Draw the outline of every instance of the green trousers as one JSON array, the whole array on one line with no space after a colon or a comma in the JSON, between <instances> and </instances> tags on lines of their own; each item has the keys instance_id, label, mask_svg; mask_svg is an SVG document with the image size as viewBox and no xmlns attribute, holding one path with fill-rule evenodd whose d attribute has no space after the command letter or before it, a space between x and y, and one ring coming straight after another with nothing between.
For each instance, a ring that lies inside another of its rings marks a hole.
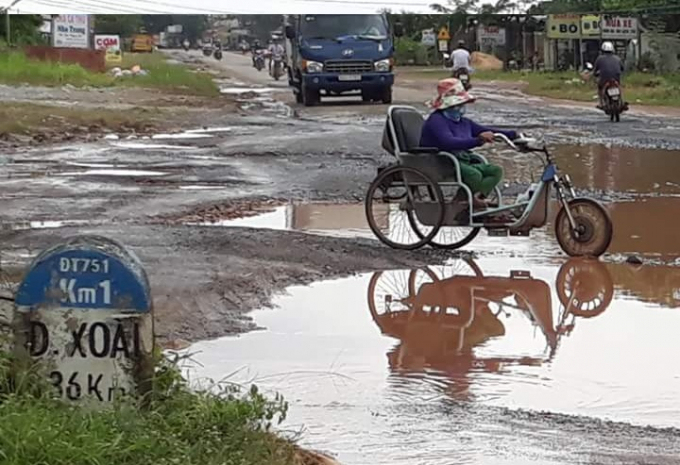
<instances>
[{"instance_id":1,"label":"green trousers","mask_svg":"<svg viewBox=\"0 0 680 465\"><path fill-rule=\"evenodd\" d=\"M473 194L480 193L484 196L488 196L499 183L503 176L503 169L499 166L491 164L471 164L459 159L462 179L463 182L469 187Z\"/></svg>"}]
</instances>

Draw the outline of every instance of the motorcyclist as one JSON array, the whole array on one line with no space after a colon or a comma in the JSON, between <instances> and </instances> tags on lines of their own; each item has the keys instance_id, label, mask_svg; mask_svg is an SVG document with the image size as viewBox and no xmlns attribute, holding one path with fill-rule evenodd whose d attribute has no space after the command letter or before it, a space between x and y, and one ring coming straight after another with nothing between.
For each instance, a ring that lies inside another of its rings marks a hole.
<instances>
[{"instance_id":1,"label":"motorcyclist","mask_svg":"<svg viewBox=\"0 0 680 465\"><path fill-rule=\"evenodd\" d=\"M255 60L258 54L260 54L262 48L259 39L255 39L252 46L251 50L252 54L252 63L254 67L255 65Z\"/></svg>"},{"instance_id":2,"label":"motorcyclist","mask_svg":"<svg viewBox=\"0 0 680 465\"><path fill-rule=\"evenodd\" d=\"M437 96L427 104L433 111L424 124L421 135L420 146L425 147L432 147L452 154L459 160L462 180L470 189L473 195L473 207L481 210L490 206L487 198L503 178L503 168L496 165L479 163L473 156L471 150L494 141L494 133L501 133L513 140L519 136L516 132L484 127L464 117L466 104L474 102L475 98L466 91L461 81L457 77L440 80L437 87ZM457 200L468 200L459 195Z\"/></svg>"},{"instance_id":3,"label":"motorcyclist","mask_svg":"<svg viewBox=\"0 0 680 465\"><path fill-rule=\"evenodd\" d=\"M594 66L593 73L598 79L598 88L599 104L598 108L604 108L604 87L607 82L614 81L620 85L622 74L624 70L624 66L622 61L618 56L614 54L614 47L613 43L609 41L604 41L601 47L602 54L596 59Z\"/></svg>"},{"instance_id":4,"label":"motorcyclist","mask_svg":"<svg viewBox=\"0 0 680 465\"><path fill-rule=\"evenodd\" d=\"M272 74L272 65L277 59L283 63L285 52L284 47L277 41L271 41L268 50L270 54L269 65L269 73Z\"/></svg>"},{"instance_id":5,"label":"motorcyclist","mask_svg":"<svg viewBox=\"0 0 680 465\"><path fill-rule=\"evenodd\" d=\"M466 49L464 40L460 40L456 49L452 53L452 68L453 74L460 70L471 71L471 65L470 67L471 57L470 52Z\"/></svg>"}]
</instances>

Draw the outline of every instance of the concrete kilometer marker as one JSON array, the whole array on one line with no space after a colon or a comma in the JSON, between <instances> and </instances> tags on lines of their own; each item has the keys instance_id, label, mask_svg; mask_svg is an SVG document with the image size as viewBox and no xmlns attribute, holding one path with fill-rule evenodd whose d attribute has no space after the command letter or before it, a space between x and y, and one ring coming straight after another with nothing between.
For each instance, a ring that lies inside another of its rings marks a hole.
<instances>
[{"instance_id":1,"label":"concrete kilometer marker","mask_svg":"<svg viewBox=\"0 0 680 465\"><path fill-rule=\"evenodd\" d=\"M105 405L121 395L138 395L149 389L153 371L153 328L152 301L147 277L138 258L119 243L100 236L77 236L45 251L36 258L27 273L16 294L13 321L13 346L18 360L31 359L39 363L39 367L52 384L58 397L75 403Z\"/></svg>"}]
</instances>

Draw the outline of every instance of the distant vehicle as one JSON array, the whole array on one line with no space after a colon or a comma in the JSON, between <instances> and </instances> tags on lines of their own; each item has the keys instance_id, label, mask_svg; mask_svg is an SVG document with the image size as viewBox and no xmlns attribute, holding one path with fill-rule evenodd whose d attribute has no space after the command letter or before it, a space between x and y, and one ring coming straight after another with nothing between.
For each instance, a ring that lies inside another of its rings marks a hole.
<instances>
[{"instance_id":1,"label":"distant vehicle","mask_svg":"<svg viewBox=\"0 0 680 465\"><path fill-rule=\"evenodd\" d=\"M350 93L360 94L363 101L380 101L387 104L392 102L394 40L387 17L385 13L365 15L288 15L285 31L287 39L288 77L298 102L307 106L319 103L321 97L340 96ZM395 25L394 35L400 36L402 31L400 25Z\"/></svg>"},{"instance_id":2,"label":"distant vehicle","mask_svg":"<svg viewBox=\"0 0 680 465\"><path fill-rule=\"evenodd\" d=\"M135 53L152 53L154 48L154 41L152 36L148 34L136 34L132 36L131 51Z\"/></svg>"}]
</instances>

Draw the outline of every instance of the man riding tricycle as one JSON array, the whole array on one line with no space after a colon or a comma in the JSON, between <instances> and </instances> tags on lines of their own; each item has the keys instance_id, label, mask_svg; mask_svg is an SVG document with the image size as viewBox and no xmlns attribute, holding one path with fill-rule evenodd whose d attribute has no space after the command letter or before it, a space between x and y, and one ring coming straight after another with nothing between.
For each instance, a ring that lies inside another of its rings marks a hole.
<instances>
[{"instance_id":1,"label":"man riding tricycle","mask_svg":"<svg viewBox=\"0 0 680 465\"><path fill-rule=\"evenodd\" d=\"M439 83L437 96L429 105L434 111L425 123L419 111L411 107L395 106L389 108L382 146L396 158L397 162L379 172L369 188L365 200L366 215L370 228L382 242L394 248L412 250L427 245L437 248L458 249L470 243L483 228L492 236L528 236L532 229L545 226L549 219L553 189L560 207L554 222L556 238L564 252L571 256L599 256L605 253L612 239L613 227L607 210L595 200L576 197L569 175L561 175L545 144L513 131L503 131L479 125L463 116L465 105L474 101L457 78L448 78ZM502 168L489 164L485 157L470 150L492 142L502 142L518 152L538 154L544 164L539 184L530 187L515 203L505 205L498 185L502 176Z\"/></svg>"}]
</instances>

